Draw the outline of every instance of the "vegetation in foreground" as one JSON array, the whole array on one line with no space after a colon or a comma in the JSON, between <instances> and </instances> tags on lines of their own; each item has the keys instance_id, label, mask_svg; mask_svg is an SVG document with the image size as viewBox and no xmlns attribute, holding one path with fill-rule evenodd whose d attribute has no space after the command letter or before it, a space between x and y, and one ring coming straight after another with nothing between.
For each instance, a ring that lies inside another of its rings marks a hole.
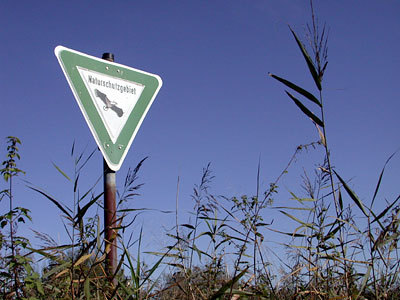
<instances>
[{"instance_id":1,"label":"vegetation in foreground","mask_svg":"<svg viewBox=\"0 0 400 300\"><path fill-rule=\"evenodd\" d=\"M7 138L7 156L0 171L6 187L1 193L1 202L9 202L9 210L0 217L0 293L3 299L306 299L400 299L399 269L400 265L398 245L399 237L399 197L390 200L382 211L373 208L379 197L385 169L393 155L385 163L378 179L374 193L369 202L361 201L332 164L326 128L323 88L323 79L327 66L327 32L325 26L320 29L313 12L312 22L308 27L308 44L301 41L296 33L289 29L303 57L315 87L315 92L308 91L288 80L273 74L268 75L285 86L287 96L315 126L320 140L309 144L298 146L293 156L274 182L266 188L260 185L260 165L258 169L257 189L254 195L237 197L214 196L209 190L213 177L209 164L204 168L200 181L193 190L194 213L186 224L176 224L173 230L166 233L171 244L162 251L149 253L156 258L151 266L142 261L142 232L134 234L140 238L133 241L129 235L131 227L141 210L127 208L127 202L138 195L141 184L137 184L138 174L145 160L128 172L123 189L119 191L117 225L120 252L119 263L116 274L107 274L105 266L105 247L98 208L102 208L102 193L96 193L96 186L101 177L94 179L94 185L82 191L79 180L86 164L93 154L77 153L74 145L71 152L75 172L71 177L54 165L70 184L74 195L73 207L68 207L43 190L31 186L32 191L39 193L59 209L70 242L61 246L45 233L36 232L44 247L33 248L26 237L18 236L18 225L31 221L29 209L14 206L13 181L25 173L17 167L20 139L11 136ZM300 153L309 147L322 152L322 161L312 175L306 174L300 179L304 195L291 194L292 207L275 206L274 198L279 194L278 185ZM291 239L286 245L288 257L275 265L266 251L267 244L264 235L274 232ZM265 219L269 209L279 210L282 216L295 223L296 227L290 232L284 232ZM46 267L39 271L32 257L38 257L46 262Z\"/></svg>"}]
</instances>

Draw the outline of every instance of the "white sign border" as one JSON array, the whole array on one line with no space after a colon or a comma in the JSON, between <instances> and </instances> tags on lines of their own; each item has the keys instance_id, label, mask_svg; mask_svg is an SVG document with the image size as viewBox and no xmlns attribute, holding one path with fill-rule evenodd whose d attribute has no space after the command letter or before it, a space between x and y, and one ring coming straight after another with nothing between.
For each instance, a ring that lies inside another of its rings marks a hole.
<instances>
[{"instance_id":1,"label":"white sign border","mask_svg":"<svg viewBox=\"0 0 400 300\"><path fill-rule=\"evenodd\" d=\"M62 69L64 74L71 89L83 115L97 144L103 155L103 157L106 161L111 170L116 171L120 169L123 162L139 129L147 113L155 99L163 83L161 77L155 74L150 73L142 70L137 69L113 62L112 62L96 57L59 45L60 46L55 47L54 52ZM106 63L114 66L123 68L154 77L156 78L159 84L157 88L149 102L138 123L118 164L112 163L109 159L103 148L104 146L97 135L95 130L86 112L83 108L79 95L74 86L65 69L65 67L61 59L61 51L68 51L88 58L94 60L96 60L102 63Z\"/></svg>"}]
</instances>

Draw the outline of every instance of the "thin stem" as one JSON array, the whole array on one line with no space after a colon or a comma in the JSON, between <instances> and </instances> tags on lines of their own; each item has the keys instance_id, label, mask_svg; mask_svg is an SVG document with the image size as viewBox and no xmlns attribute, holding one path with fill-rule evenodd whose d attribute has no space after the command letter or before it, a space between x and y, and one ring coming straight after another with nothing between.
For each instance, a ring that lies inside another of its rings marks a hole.
<instances>
[{"instance_id":1,"label":"thin stem","mask_svg":"<svg viewBox=\"0 0 400 300\"><path fill-rule=\"evenodd\" d=\"M246 247L246 245L248 242L251 231L251 229L250 227L247 231L247 233L244 240L243 245L240 249L238 258L237 259L234 266L234 273L232 278L235 278L237 275L238 270L239 272L239 265L241 261L241 259L245 251ZM233 290L233 281L232 284L230 287L229 297L227 298L231 299L232 298Z\"/></svg>"},{"instance_id":2,"label":"thin stem","mask_svg":"<svg viewBox=\"0 0 400 300\"><path fill-rule=\"evenodd\" d=\"M333 178L331 161L330 157L330 153L328 145L326 130L326 125L324 111L323 99L322 94L322 90L320 90L319 95L321 106L321 116L323 124L324 124L323 129L323 135L324 141L323 145L324 145L327 162L330 182L333 197L335 208L336 214L339 219L341 218L343 211L339 210L338 200L337 199L334 180ZM347 295L348 297L350 293L350 288L348 278L348 265L345 259L343 262L344 266L344 272ZM340 227L339 232L340 246L343 258L345 258L346 254L344 246L343 229L344 228Z\"/></svg>"},{"instance_id":3,"label":"thin stem","mask_svg":"<svg viewBox=\"0 0 400 300\"><path fill-rule=\"evenodd\" d=\"M19 296L18 289L18 273L15 255L14 233L14 229L13 222L14 224L13 205L13 200L12 179L13 177L11 173L9 183L9 190L10 210L10 241L11 245L12 257L11 261L12 261L14 265L13 266L14 287L17 297Z\"/></svg>"},{"instance_id":4,"label":"thin stem","mask_svg":"<svg viewBox=\"0 0 400 300\"><path fill-rule=\"evenodd\" d=\"M75 227L72 221L72 253L71 272L71 281L70 286L72 295L72 299L75 299L73 281L74 283L74 266L75 240ZM74 190L73 197L74 204L73 205L73 215L75 218L76 210L76 195L77 191ZM74 173L74 182L76 181L77 173L77 163L75 160Z\"/></svg>"},{"instance_id":5,"label":"thin stem","mask_svg":"<svg viewBox=\"0 0 400 300\"><path fill-rule=\"evenodd\" d=\"M179 194L179 190L180 178L178 175L177 182L176 199L176 211L175 215L176 227L176 234L178 241L178 247L180 250L181 246L179 232L178 214L178 208Z\"/></svg>"},{"instance_id":6,"label":"thin stem","mask_svg":"<svg viewBox=\"0 0 400 300\"><path fill-rule=\"evenodd\" d=\"M256 287L257 285L257 242L258 244L257 237L257 227L256 225L258 217L259 209L259 193L260 173L260 157L259 159L257 173L257 177L256 196L255 213L253 217L254 218L252 224L254 232L254 236L253 255L253 264L254 264L253 268L254 276L255 276L254 283Z\"/></svg>"},{"instance_id":7,"label":"thin stem","mask_svg":"<svg viewBox=\"0 0 400 300\"><path fill-rule=\"evenodd\" d=\"M12 174L10 177L9 184L9 196L10 204L9 202L10 209L10 213L11 217L10 222L10 238L12 254L12 258L14 261L15 257L15 250L14 243L13 224L14 220L13 211L13 203L12 184L12 176L13 178Z\"/></svg>"},{"instance_id":8,"label":"thin stem","mask_svg":"<svg viewBox=\"0 0 400 300\"><path fill-rule=\"evenodd\" d=\"M375 296L377 300L379 299L377 283L376 275L375 270L375 257L373 249L373 242L371 238L372 237L371 226L371 221L369 215L367 219L368 221L368 237L370 249L370 253L372 269L373 283L374 284Z\"/></svg>"},{"instance_id":9,"label":"thin stem","mask_svg":"<svg viewBox=\"0 0 400 300\"><path fill-rule=\"evenodd\" d=\"M324 124L323 129L322 127L323 133L324 143L323 143L325 150L327 160L329 177L335 206L336 212L338 217L342 214L340 213L339 215L338 203L335 191L335 189L334 185L335 185L332 173L332 169L330 157L330 153L327 140L326 129L325 117L324 115L322 91L319 91L319 95L321 106L321 113L322 123Z\"/></svg>"},{"instance_id":10,"label":"thin stem","mask_svg":"<svg viewBox=\"0 0 400 300\"><path fill-rule=\"evenodd\" d=\"M190 257L189 270L193 269L192 268L193 255L194 253L195 240L197 232L198 223L200 211L200 203L199 205L196 212L196 216L194 229L193 233L192 242L191 253Z\"/></svg>"},{"instance_id":11,"label":"thin stem","mask_svg":"<svg viewBox=\"0 0 400 300\"><path fill-rule=\"evenodd\" d=\"M274 296L276 294L275 289L273 285L271 280L270 275L266 266L267 266L267 262L265 262L265 261L262 254L261 247L260 243L257 243L257 246L258 250L262 265L264 268L265 273L267 277L268 282L270 286L270 288Z\"/></svg>"}]
</instances>

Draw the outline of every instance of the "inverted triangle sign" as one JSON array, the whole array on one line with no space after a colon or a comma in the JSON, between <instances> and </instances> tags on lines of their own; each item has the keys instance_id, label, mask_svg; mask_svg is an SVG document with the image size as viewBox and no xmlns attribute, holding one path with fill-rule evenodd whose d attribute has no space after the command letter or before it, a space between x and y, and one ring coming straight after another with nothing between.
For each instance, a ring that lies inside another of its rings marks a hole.
<instances>
[{"instance_id":1,"label":"inverted triangle sign","mask_svg":"<svg viewBox=\"0 0 400 300\"><path fill-rule=\"evenodd\" d=\"M102 120L113 143L115 143L121 131L142 93L144 86L140 84L109 76L78 67L77 68L80 74Z\"/></svg>"},{"instance_id":2,"label":"inverted triangle sign","mask_svg":"<svg viewBox=\"0 0 400 300\"><path fill-rule=\"evenodd\" d=\"M105 160L110 168L115 171L119 170L138 130L143 120L162 85L162 81L159 76L143 71L111 62L60 46L56 46L55 54L71 88L78 104Z\"/></svg>"}]
</instances>

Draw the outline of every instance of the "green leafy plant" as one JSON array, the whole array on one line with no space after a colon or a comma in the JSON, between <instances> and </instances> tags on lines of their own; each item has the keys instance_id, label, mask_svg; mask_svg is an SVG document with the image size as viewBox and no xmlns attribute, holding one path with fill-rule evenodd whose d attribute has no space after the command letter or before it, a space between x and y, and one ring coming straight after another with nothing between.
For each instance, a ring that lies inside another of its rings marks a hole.
<instances>
[{"instance_id":1,"label":"green leafy plant","mask_svg":"<svg viewBox=\"0 0 400 300\"><path fill-rule=\"evenodd\" d=\"M293 287L296 296L308 295L322 299L329 298L357 299L363 296L373 295L377 299L390 299L397 294L392 292L399 286L398 277L398 251L396 247L398 238L399 196L393 200L379 213L374 213L373 206L380 188L385 168L392 156L387 161L381 173L370 206L364 203L331 165L331 151L328 145L322 82L327 65L327 31L324 25L320 31L313 9L311 0L312 24L308 26L308 40L312 52L312 56L293 29L289 28L306 64L314 84L318 96L288 80L271 73L270 76L287 87L286 93L295 104L314 124L319 136L319 142L324 148L324 162L318 166L313 183L305 173L304 186L307 196L301 197L292 193L293 198L301 206L285 207L277 207L281 213L298 224L294 232L282 233L303 240L302 244L287 244L288 248L295 252L295 263L283 280L296 277L296 283ZM366 229L362 229L359 222L354 222L353 206L344 204L343 189L351 201L358 209L366 222ZM306 222L288 210L309 211ZM310 105L319 110L319 115L311 111ZM334 215L330 214L332 202L334 207Z\"/></svg>"},{"instance_id":2,"label":"green leafy plant","mask_svg":"<svg viewBox=\"0 0 400 300\"><path fill-rule=\"evenodd\" d=\"M26 299L27 294L26 287L33 283L39 292L43 291L38 274L31 268L32 260L26 254L29 243L28 239L17 234L18 224L22 224L31 219L29 210L23 207L14 205L14 188L13 184L15 177L26 173L17 167L17 161L20 161L19 146L21 142L17 137L11 136L7 136L7 154L6 159L2 164L3 167L0 172L8 187L0 193L1 200L8 197L9 203L9 211L0 216L0 228L3 229L9 227L9 232L7 236L0 232L1 241L0 246L0 250L3 257L0 265L2 277L0 285L1 293L4 298Z\"/></svg>"}]
</instances>

